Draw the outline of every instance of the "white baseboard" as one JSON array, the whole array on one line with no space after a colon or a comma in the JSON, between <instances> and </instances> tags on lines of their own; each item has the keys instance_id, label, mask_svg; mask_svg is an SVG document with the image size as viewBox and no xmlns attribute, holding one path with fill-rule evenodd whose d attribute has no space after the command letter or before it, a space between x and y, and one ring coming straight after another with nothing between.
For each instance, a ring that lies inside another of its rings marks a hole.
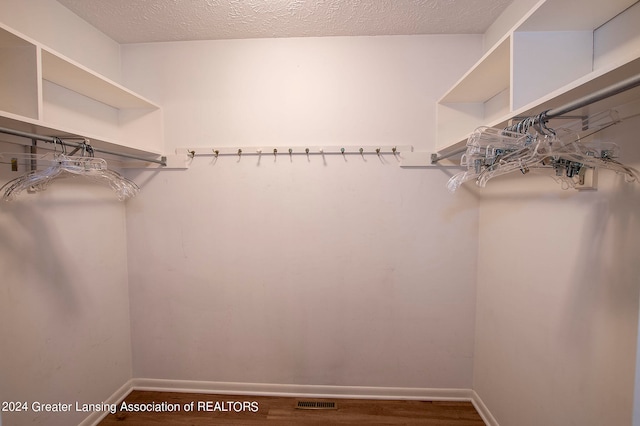
<instances>
[{"instance_id":1,"label":"white baseboard","mask_svg":"<svg viewBox=\"0 0 640 426\"><path fill-rule=\"evenodd\" d=\"M477 394L476 392L472 390L472 397L471 401L474 406L487 426L499 426L498 422L493 416L482 400Z\"/></svg>"},{"instance_id":2,"label":"white baseboard","mask_svg":"<svg viewBox=\"0 0 640 426\"><path fill-rule=\"evenodd\" d=\"M133 380L129 380L108 398L103 402L109 404L116 404L123 400L133 389L132 384ZM88 417L83 420L78 426L96 426L109 412L100 412L96 411L91 413Z\"/></svg>"},{"instance_id":3,"label":"white baseboard","mask_svg":"<svg viewBox=\"0 0 640 426\"><path fill-rule=\"evenodd\" d=\"M500 426L480 398L472 389L383 387L345 386L310 385L249 383L194 381L138 378L130 380L126 383L104 402L109 403L120 403L132 390L212 394L241 395L296 397L368 399L405 400L450 401L469 401L473 404L487 426ZM87 417L79 426L95 426L105 417L107 413L96 412Z\"/></svg>"},{"instance_id":4,"label":"white baseboard","mask_svg":"<svg viewBox=\"0 0 640 426\"><path fill-rule=\"evenodd\" d=\"M471 389L380 387L346 386L274 384L253 383L213 382L153 379L133 379L133 389L137 390L225 394L296 397L300 396L322 398L322 397L337 398L424 400L455 400L472 401L473 393Z\"/></svg>"}]
</instances>

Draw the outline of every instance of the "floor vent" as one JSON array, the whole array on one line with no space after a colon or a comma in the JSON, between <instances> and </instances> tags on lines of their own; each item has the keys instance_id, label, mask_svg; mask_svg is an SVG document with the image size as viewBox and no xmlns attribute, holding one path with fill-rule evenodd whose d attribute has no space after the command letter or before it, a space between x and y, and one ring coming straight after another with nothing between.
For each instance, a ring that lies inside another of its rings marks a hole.
<instances>
[{"instance_id":1,"label":"floor vent","mask_svg":"<svg viewBox=\"0 0 640 426\"><path fill-rule=\"evenodd\" d=\"M299 409L308 409L312 410L317 409L326 410L337 409L337 404L334 402L329 402L307 401L298 401L296 408Z\"/></svg>"}]
</instances>

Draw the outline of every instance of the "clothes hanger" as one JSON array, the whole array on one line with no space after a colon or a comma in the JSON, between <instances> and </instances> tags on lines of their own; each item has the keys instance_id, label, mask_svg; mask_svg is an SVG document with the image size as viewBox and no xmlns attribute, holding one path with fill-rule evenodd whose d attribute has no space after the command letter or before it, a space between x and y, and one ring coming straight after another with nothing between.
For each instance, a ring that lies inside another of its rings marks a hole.
<instances>
[{"instance_id":1,"label":"clothes hanger","mask_svg":"<svg viewBox=\"0 0 640 426\"><path fill-rule=\"evenodd\" d=\"M468 138L466 151L462 156L460 165L467 166L467 170L454 175L446 185L452 193L464 182L474 179L481 188L492 178L517 171L527 173L531 170L554 168L555 178L564 188L575 187L576 183L575 177L583 173L586 167L599 167L609 169L625 175L626 181L640 181L640 172L617 161L619 151L618 146L610 142L593 141L585 142L583 139L621 121L616 111L608 110L565 124L557 130L549 128L545 113L523 119L515 125L502 129L479 127Z\"/></svg>"},{"instance_id":2,"label":"clothes hanger","mask_svg":"<svg viewBox=\"0 0 640 426\"><path fill-rule=\"evenodd\" d=\"M476 129L469 137L467 141L467 150L462 156L460 163L463 166L467 166L467 170L456 174L448 181L447 187L452 193L464 182L478 178L484 170L494 167L504 155L521 150L530 142L528 135L523 134L512 131L482 126Z\"/></svg>"},{"instance_id":3,"label":"clothes hanger","mask_svg":"<svg viewBox=\"0 0 640 426\"><path fill-rule=\"evenodd\" d=\"M42 170L35 170L11 180L1 187L0 191L4 191L2 198L6 201L12 201L24 190L37 191L35 192L46 190L53 181L59 178L71 176L83 176L99 183L108 185L116 194L121 201L134 196L139 192L139 187L132 181L112 170L108 169L105 159L93 157L93 148L87 143L82 144L82 153L89 156L77 156L67 155L64 143L60 142L62 152L42 155L34 154L9 154L12 158L18 156L24 159L42 162L48 160L49 166Z\"/></svg>"}]
</instances>

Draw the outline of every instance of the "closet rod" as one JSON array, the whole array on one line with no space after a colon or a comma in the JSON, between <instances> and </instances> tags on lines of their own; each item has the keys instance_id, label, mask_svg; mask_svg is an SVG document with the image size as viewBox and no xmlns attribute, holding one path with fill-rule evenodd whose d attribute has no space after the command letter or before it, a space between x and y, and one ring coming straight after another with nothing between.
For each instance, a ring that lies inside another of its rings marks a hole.
<instances>
[{"instance_id":1,"label":"closet rod","mask_svg":"<svg viewBox=\"0 0 640 426\"><path fill-rule=\"evenodd\" d=\"M565 114L607 98L634 88L640 85L640 73L626 79L568 103L562 106L545 111L536 117L536 124L540 121L553 118L557 118ZM431 163L434 164L443 159L448 158L466 151L466 147L455 150L443 155L437 153L431 154Z\"/></svg>"},{"instance_id":2,"label":"closet rod","mask_svg":"<svg viewBox=\"0 0 640 426\"><path fill-rule=\"evenodd\" d=\"M61 138L43 136L26 132L0 127L0 133L3 133L35 140L43 141L49 143L60 143ZM159 160L145 158L128 154L115 152L92 147L95 152L118 156L142 161L155 163L164 166L168 165L164 156ZM63 144L70 147L78 148L82 148L83 145L64 141L62 141Z\"/></svg>"},{"instance_id":3,"label":"closet rod","mask_svg":"<svg viewBox=\"0 0 640 426\"><path fill-rule=\"evenodd\" d=\"M563 106L546 111L543 115L547 118L556 118L565 114L607 98L618 94L636 87L640 85L640 74L636 75L604 88L578 99Z\"/></svg>"}]
</instances>

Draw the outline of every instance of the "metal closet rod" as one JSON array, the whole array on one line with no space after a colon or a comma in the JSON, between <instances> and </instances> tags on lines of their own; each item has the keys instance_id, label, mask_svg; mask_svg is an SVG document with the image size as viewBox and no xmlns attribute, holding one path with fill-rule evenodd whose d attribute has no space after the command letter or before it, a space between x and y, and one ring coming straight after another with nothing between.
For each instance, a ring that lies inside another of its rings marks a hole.
<instances>
[{"instance_id":1,"label":"metal closet rod","mask_svg":"<svg viewBox=\"0 0 640 426\"><path fill-rule=\"evenodd\" d=\"M84 144L78 144L61 140L62 138L43 136L26 132L0 127L0 133L9 134L34 140L38 140L55 144L61 143L66 146L77 148L82 148ZM138 156L110 151L92 147L93 151L106 154L138 160L159 164L163 166L167 165L166 159L163 155L160 160L146 158Z\"/></svg>"},{"instance_id":2,"label":"metal closet rod","mask_svg":"<svg viewBox=\"0 0 640 426\"><path fill-rule=\"evenodd\" d=\"M559 107L548 110L535 117L535 125L541 121L545 121L549 119L561 117L563 115L594 103L634 88L640 85L640 73L619 82L601 89L597 91ZM448 153L442 156L436 153L432 154L430 163L434 164L441 160L457 155L466 151L466 145L465 147Z\"/></svg>"}]
</instances>

